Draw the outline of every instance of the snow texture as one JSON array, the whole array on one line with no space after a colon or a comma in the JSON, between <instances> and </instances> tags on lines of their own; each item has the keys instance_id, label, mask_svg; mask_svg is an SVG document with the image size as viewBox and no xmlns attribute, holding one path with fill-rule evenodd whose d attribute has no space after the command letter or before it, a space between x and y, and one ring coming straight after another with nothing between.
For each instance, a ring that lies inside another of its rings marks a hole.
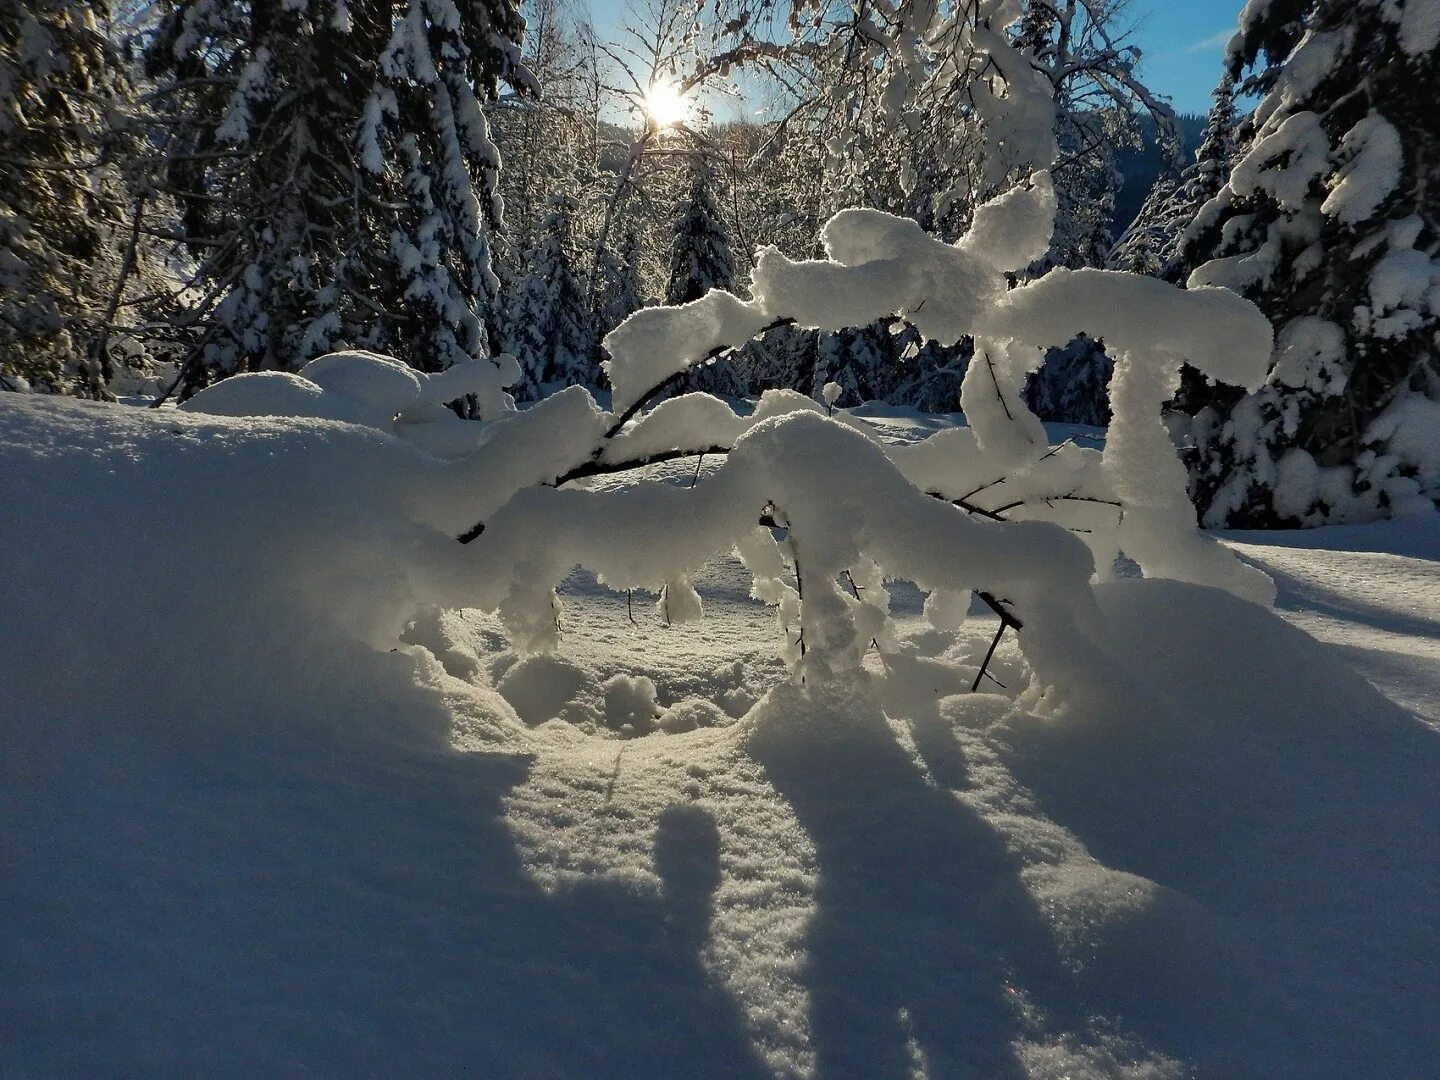
<instances>
[{"instance_id":1,"label":"snow texture","mask_svg":"<svg viewBox=\"0 0 1440 1080\"><path fill-rule=\"evenodd\" d=\"M564 584L570 640L562 656L520 659L492 618L465 606L508 566L417 514L490 483L472 461L443 462L366 427L308 418L239 418L14 398L0 405L0 518L7 850L21 870L0 882L0 959L8 978L0 1068L8 1074L473 1072L493 1076L1425 1076L1440 1053L1437 802L1436 515L1365 529L1239 537L1233 545L1280 582L1282 612L1332 646L1225 592L1156 578L1098 584L1075 637L1088 651L1065 716L1033 714L1032 671L1008 634L990 669L1006 688L966 692L995 623L957 609L960 576L1029 564L1020 549L1041 543L1052 586L1084 595L1085 549L1055 525L968 523L987 550L925 549L922 517L962 512L892 483L882 443L808 410L760 420L732 454L769 467L793 527L806 597L855 540L946 587L932 602L898 581L892 652L850 663L848 679L795 681L773 658L775 634L740 565L722 556L695 569L707 629L673 625L583 575ZM745 462L714 464L691 493L689 463L544 499L643 507L741 482ZM922 440L918 420L880 424L920 456L975 445L963 428ZM804 491L805 470L834 460L854 490ZM492 425L518 470L527 411ZM804 528L832 498L857 526L832 534ZM566 510L550 526L560 544L584 545ZM1393 697L1429 709L1427 724L1352 672L1351 661ZM805 432L803 468L790 473L788 432ZM583 427L578 388L552 399ZM113 573L74 573L101 549ZM667 561L685 539L648 535ZM884 584L855 563L861 597ZM806 622L817 650L833 622Z\"/></svg>"}]
</instances>

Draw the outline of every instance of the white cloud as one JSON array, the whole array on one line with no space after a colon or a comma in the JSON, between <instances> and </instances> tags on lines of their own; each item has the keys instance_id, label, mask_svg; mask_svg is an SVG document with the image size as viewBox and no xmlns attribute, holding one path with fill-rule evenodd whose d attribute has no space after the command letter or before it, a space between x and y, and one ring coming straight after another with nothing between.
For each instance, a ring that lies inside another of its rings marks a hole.
<instances>
[{"instance_id":1,"label":"white cloud","mask_svg":"<svg viewBox=\"0 0 1440 1080\"><path fill-rule=\"evenodd\" d=\"M1227 28L1190 44L1180 51L1187 54L1207 52L1224 47L1228 42L1235 32L1235 28Z\"/></svg>"}]
</instances>

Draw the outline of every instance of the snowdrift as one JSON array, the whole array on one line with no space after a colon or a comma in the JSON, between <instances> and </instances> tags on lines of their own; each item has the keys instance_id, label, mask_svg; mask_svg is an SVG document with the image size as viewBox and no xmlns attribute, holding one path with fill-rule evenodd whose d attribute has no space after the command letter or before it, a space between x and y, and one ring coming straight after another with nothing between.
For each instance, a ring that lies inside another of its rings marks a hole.
<instances>
[{"instance_id":1,"label":"snowdrift","mask_svg":"<svg viewBox=\"0 0 1440 1080\"><path fill-rule=\"evenodd\" d=\"M495 659L510 647L481 621L435 609L474 588L485 548L455 544L451 521L484 511L481 487L428 512L457 469L381 432L321 419L239 419L12 398L0 405L0 603L5 877L0 885L1 1069L14 1075L177 1072L538 1076L1425 1076L1439 1059L1440 737L1267 609L1218 590L1161 579L1098 583L1083 635L1093 668L1071 668L1064 708L1048 707L1013 645L996 667L1004 692L965 692L993 622L936 618L948 632L899 619L893 656L846 679L797 681L777 666L751 686L760 702L634 739L552 718L565 709L506 682ZM625 677L653 679L661 710L674 706L684 638L673 637ZM692 629L699 652L748 600L696 579L716 630ZM562 640L560 655L590 688L616 676L599 658ZM632 680L613 708L638 716L651 692ZM625 598L605 595L619 624Z\"/></svg>"}]
</instances>

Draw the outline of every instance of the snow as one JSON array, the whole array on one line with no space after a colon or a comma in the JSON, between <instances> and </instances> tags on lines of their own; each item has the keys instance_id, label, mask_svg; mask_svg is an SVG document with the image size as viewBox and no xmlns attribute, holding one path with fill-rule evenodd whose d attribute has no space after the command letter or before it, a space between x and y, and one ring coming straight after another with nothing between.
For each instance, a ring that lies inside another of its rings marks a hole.
<instances>
[{"instance_id":1,"label":"snow","mask_svg":"<svg viewBox=\"0 0 1440 1080\"><path fill-rule=\"evenodd\" d=\"M1259 192L1268 193L1285 209L1293 213L1301 209L1313 183L1329 170L1331 146L1317 114L1307 110L1293 113L1272 129L1264 129L1245 156L1236 164L1231 176L1229 187L1237 196L1244 198Z\"/></svg>"},{"instance_id":2,"label":"snow","mask_svg":"<svg viewBox=\"0 0 1440 1080\"><path fill-rule=\"evenodd\" d=\"M1434 51L1440 44L1440 4L1432 0L1407 0L1399 5L1393 0L1386 0L1381 11L1389 20L1399 22L1399 44L1408 57L1419 59Z\"/></svg>"},{"instance_id":3,"label":"snow","mask_svg":"<svg viewBox=\"0 0 1440 1080\"><path fill-rule=\"evenodd\" d=\"M230 417L12 397L0 404L0 582L8 874L0 881L1 1071L14 1075L120 1073L470 1073L494 1076L1425 1076L1439 1055L1440 792L1439 520L1434 513L1381 526L1227 538L1279 583L1280 616L1212 588L1153 578L1087 583L1089 552L1055 525L979 521L891 482L936 444L901 413L874 417L875 438L805 409L751 423L730 461L678 462L537 497L575 508L605 498L684 507L664 523L597 520L631 544L638 577L690 582L704 601L704 621L666 626L652 591L631 597L562 567L563 632L555 655L522 658L495 616L469 608L511 565L485 539L525 517L510 495L594 443L608 417L578 388L482 427L488 453L442 461L387 433L323 419ZM795 680L775 648L785 633L728 550L681 550L704 491L756 477L793 527L780 544L749 515L741 541L781 600L802 563L811 654L843 629L825 583L846 562L865 605L888 589L892 637L883 654L859 640L845 678ZM965 585L981 578L1090 602L1039 606L1036 626L1005 634L982 694L967 691L997 624L981 608L964 618ZM514 539L518 559L601 543L560 516ZM810 491L787 457L801 452L851 483ZM1063 712L1036 692L1036 661L1073 690ZM936 599L856 558L855 545L905 576L942 587ZM450 528L477 515L492 524L473 545L455 544ZM1069 447L1044 468L1088 468L1095 451ZM958 541L930 551L932 513ZM928 419L952 451L970 434Z\"/></svg>"},{"instance_id":4,"label":"snow","mask_svg":"<svg viewBox=\"0 0 1440 1080\"><path fill-rule=\"evenodd\" d=\"M1275 352L1276 360L1271 376L1275 382L1291 387L1309 390L1319 394L1333 395L1343 392L1347 379L1344 365L1345 339L1343 330L1333 322L1316 316L1300 316L1288 321L1277 336Z\"/></svg>"},{"instance_id":5,"label":"snow","mask_svg":"<svg viewBox=\"0 0 1440 1080\"><path fill-rule=\"evenodd\" d=\"M1419 395L1408 395L1399 398L1375 420L1365 434L1365 443L1383 443L1388 453L1395 455L1426 490L1434 490L1440 483L1440 403Z\"/></svg>"},{"instance_id":6,"label":"snow","mask_svg":"<svg viewBox=\"0 0 1440 1080\"><path fill-rule=\"evenodd\" d=\"M1337 180L1322 206L1323 212L1352 227L1373 217L1398 186L1405 163L1404 149L1398 130L1377 112L1372 111L1344 134L1338 152L1345 161L1336 172Z\"/></svg>"},{"instance_id":7,"label":"snow","mask_svg":"<svg viewBox=\"0 0 1440 1080\"><path fill-rule=\"evenodd\" d=\"M667 378L685 371L717 348L746 340L769 322L761 309L718 289L693 302L677 307L658 307L638 310L607 335L603 343L611 358L603 364L613 387L612 408L619 415L641 400L645 393Z\"/></svg>"},{"instance_id":8,"label":"snow","mask_svg":"<svg viewBox=\"0 0 1440 1080\"><path fill-rule=\"evenodd\" d=\"M416 371L392 358L358 349L322 355L303 366L298 373L276 372L241 373L202 390L180 406L183 411L222 416L306 417L344 421L387 431L412 434L436 448L447 445L433 427L462 427L445 433L462 440L473 431L443 405L473 393L494 413L510 403L500 387L518 373L513 359L504 353L492 359L468 359L432 376Z\"/></svg>"}]
</instances>

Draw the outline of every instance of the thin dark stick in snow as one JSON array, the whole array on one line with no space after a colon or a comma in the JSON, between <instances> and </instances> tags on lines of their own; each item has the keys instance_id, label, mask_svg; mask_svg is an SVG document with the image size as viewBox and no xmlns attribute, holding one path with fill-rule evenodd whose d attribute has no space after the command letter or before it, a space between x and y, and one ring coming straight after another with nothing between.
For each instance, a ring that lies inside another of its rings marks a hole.
<instances>
[{"instance_id":1,"label":"thin dark stick in snow","mask_svg":"<svg viewBox=\"0 0 1440 1080\"><path fill-rule=\"evenodd\" d=\"M806 656L806 645L804 633L803 584L800 561L792 537L790 545L795 571L797 596L801 604L801 610L800 625L798 635L798 642L801 659Z\"/></svg>"},{"instance_id":2,"label":"thin dark stick in snow","mask_svg":"<svg viewBox=\"0 0 1440 1080\"><path fill-rule=\"evenodd\" d=\"M964 499L950 499L941 493L927 490L926 495L949 503L969 513L980 515L994 521L1001 522L1007 520L997 511L992 511L970 503Z\"/></svg>"},{"instance_id":3,"label":"thin dark stick in snow","mask_svg":"<svg viewBox=\"0 0 1440 1080\"><path fill-rule=\"evenodd\" d=\"M1003 476L993 480L982 484L968 492L960 497L961 500L968 500L980 493L992 487L1005 483L1008 478Z\"/></svg>"},{"instance_id":4,"label":"thin dark stick in snow","mask_svg":"<svg viewBox=\"0 0 1440 1080\"><path fill-rule=\"evenodd\" d=\"M576 480L597 476L638 470L654 464L695 456L702 457L713 454L728 454L731 448L716 445L700 448L677 449L662 451L640 458L614 462L607 462L593 459L573 468L549 482L547 486L559 487Z\"/></svg>"},{"instance_id":5,"label":"thin dark stick in snow","mask_svg":"<svg viewBox=\"0 0 1440 1080\"><path fill-rule=\"evenodd\" d=\"M692 491L698 482L705 452L701 451L697 459L693 476L689 486Z\"/></svg>"},{"instance_id":6,"label":"thin dark stick in snow","mask_svg":"<svg viewBox=\"0 0 1440 1080\"><path fill-rule=\"evenodd\" d=\"M639 625L633 613L633 590L627 588L627 615L632 625Z\"/></svg>"},{"instance_id":7,"label":"thin dark stick in snow","mask_svg":"<svg viewBox=\"0 0 1440 1080\"><path fill-rule=\"evenodd\" d=\"M613 794L620 769L623 756L628 747L628 743L622 743L616 755L608 783L602 810L608 810L613 800Z\"/></svg>"},{"instance_id":8,"label":"thin dark stick in snow","mask_svg":"<svg viewBox=\"0 0 1440 1080\"><path fill-rule=\"evenodd\" d=\"M992 641L972 684L971 693L976 692L982 680L988 673L986 669L992 658L1007 627L1007 621L1003 616L1000 625Z\"/></svg>"},{"instance_id":9,"label":"thin dark stick in snow","mask_svg":"<svg viewBox=\"0 0 1440 1080\"><path fill-rule=\"evenodd\" d=\"M844 572L849 582L856 600L861 602L860 589L856 583L850 570L846 569ZM880 650L877 638L872 638L871 644L879 654Z\"/></svg>"},{"instance_id":10,"label":"thin dark stick in snow","mask_svg":"<svg viewBox=\"0 0 1440 1080\"><path fill-rule=\"evenodd\" d=\"M1007 419L1013 421L1014 418L1004 398L994 367L993 362L987 351L985 357L986 365L996 392L996 396L1002 407Z\"/></svg>"}]
</instances>

